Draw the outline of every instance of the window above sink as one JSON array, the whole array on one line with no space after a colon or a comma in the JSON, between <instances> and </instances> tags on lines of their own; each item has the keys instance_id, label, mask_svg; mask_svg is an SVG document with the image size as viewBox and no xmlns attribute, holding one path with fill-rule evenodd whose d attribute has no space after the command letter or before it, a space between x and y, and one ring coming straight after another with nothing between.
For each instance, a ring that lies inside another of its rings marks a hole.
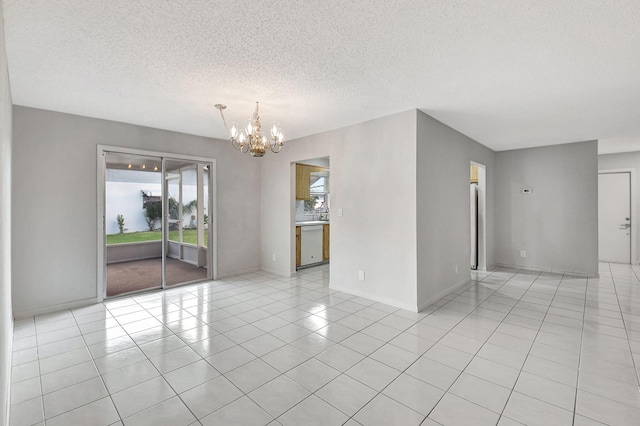
<instances>
[{"instance_id":1,"label":"window above sink","mask_svg":"<svg viewBox=\"0 0 640 426\"><path fill-rule=\"evenodd\" d=\"M309 187L310 191L310 196L309 200L304 200L304 215L310 219L319 220L329 220L329 209L330 205L329 186L329 170L323 170L321 171L315 171L310 173L310 183Z\"/></svg>"},{"instance_id":2,"label":"window above sink","mask_svg":"<svg viewBox=\"0 0 640 426\"><path fill-rule=\"evenodd\" d=\"M319 157L295 163L295 209L296 223L315 221L329 222L330 195L330 180L329 157Z\"/></svg>"}]
</instances>

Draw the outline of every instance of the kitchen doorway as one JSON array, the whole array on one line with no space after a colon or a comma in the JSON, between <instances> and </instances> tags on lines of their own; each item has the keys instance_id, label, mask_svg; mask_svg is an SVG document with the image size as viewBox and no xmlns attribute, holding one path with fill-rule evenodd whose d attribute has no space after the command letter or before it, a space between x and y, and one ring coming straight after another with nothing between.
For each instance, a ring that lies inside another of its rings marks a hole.
<instances>
[{"instance_id":1,"label":"kitchen doorway","mask_svg":"<svg viewBox=\"0 0 640 426\"><path fill-rule=\"evenodd\" d=\"M114 147L98 146L98 294L103 298L113 297L172 286L215 279L215 223L214 194L215 160L203 158L151 152Z\"/></svg>"},{"instance_id":2,"label":"kitchen doorway","mask_svg":"<svg viewBox=\"0 0 640 426\"><path fill-rule=\"evenodd\" d=\"M292 175L294 180L295 192L293 196L293 209L292 214L294 218L295 248L295 259L292 259L295 271L319 265L330 263L330 186L330 157L321 157L303 160L292 163Z\"/></svg>"}]
</instances>

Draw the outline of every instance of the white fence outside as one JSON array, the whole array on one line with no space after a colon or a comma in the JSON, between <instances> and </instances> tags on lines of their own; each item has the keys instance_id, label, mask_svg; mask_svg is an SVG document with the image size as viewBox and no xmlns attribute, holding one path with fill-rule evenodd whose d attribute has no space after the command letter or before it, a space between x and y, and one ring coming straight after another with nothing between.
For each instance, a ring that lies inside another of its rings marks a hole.
<instances>
[{"instance_id":1,"label":"white fence outside","mask_svg":"<svg viewBox=\"0 0 640 426\"><path fill-rule=\"evenodd\" d=\"M149 192L156 196L161 196L161 177L160 173L140 172L125 170L107 170L106 188L105 224L106 234L115 234L119 233L117 218L119 214L123 215L125 222L125 232L137 232L149 230L144 214L142 191ZM183 184L183 203L187 204L197 198L197 185ZM188 226L192 223L191 216L196 216L196 210L183 216L183 226ZM159 219L156 223L156 230L162 226ZM178 199L178 194L170 194L173 198Z\"/></svg>"}]
</instances>

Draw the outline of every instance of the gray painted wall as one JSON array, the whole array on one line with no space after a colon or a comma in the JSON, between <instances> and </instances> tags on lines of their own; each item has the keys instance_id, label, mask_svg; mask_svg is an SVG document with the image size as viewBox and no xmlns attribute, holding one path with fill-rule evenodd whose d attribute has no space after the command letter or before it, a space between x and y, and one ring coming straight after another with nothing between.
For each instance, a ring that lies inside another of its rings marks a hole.
<instances>
[{"instance_id":1,"label":"gray painted wall","mask_svg":"<svg viewBox=\"0 0 640 426\"><path fill-rule=\"evenodd\" d=\"M495 191L496 253L496 263L559 272L572 272L592 276L598 273L597 196L597 141L497 152L496 157ZM522 188L532 188L534 193L527 195L521 193ZM520 258L520 250L526 250L526 258Z\"/></svg>"},{"instance_id":2,"label":"gray painted wall","mask_svg":"<svg viewBox=\"0 0 640 426\"><path fill-rule=\"evenodd\" d=\"M635 177L636 181L631 184L635 185L636 199L636 204L640 199L640 184L638 174L640 171L640 152L630 152L626 153L599 155L598 158L598 170L615 169L636 169ZM637 231L637 228L640 224L640 214L637 204L636 206L635 213L635 217L632 218L632 225L636 227L635 233L636 237L636 247L640 247L640 232ZM636 251L635 258L631 262L637 264L640 260Z\"/></svg>"},{"instance_id":3,"label":"gray painted wall","mask_svg":"<svg viewBox=\"0 0 640 426\"><path fill-rule=\"evenodd\" d=\"M417 268L418 272L417 287L418 306L423 308L470 279L470 206L469 193L470 165L472 161L485 165L487 174L487 235L486 254L488 267L494 264L493 236L494 232L493 214L495 155L494 151L425 114L417 110Z\"/></svg>"},{"instance_id":4,"label":"gray painted wall","mask_svg":"<svg viewBox=\"0 0 640 426\"><path fill-rule=\"evenodd\" d=\"M262 177L262 259L264 268L279 274L288 275L295 271L295 205L294 201L295 175L293 163L313 158L329 156L331 172L331 287L407 309L416 310L416 190L415 167L416 113L412 110L405 112L288 142L282 152L276 155L268 154L263 158ZM358 281L358 270L365 270L365 281ZM343 209L343 217L338 216L338 209ZM276 255L276 262L272 261L272 254Z\"/></svg>"},{"instance_id":5,"label":"gray painted wall","mask_svg":"<svg viewBox=\"0 0 640 426\"><path fill-rule=\"evenodd\" d=\"M223 141L121 123L16 106L14 110L13 194L13 242L12 246L13 278L13 306L16 317L54 310L79 303L87 303L96 299L97 263L96 191L97 183L96 146L100 144L162 152L208 157L217 159L218 231L218 276L227 276L260 268L260 187L256 184L260 176L260 161L238 152Z\"/></svg>"},{"instance_id":6,"label":"gray painted wall","mask_svg":"<svg viewBox=\"0 0 640 426\"><path fill-rule=\"evenodd\" d=\"M12 118L12 105L8 74L4 32L3 6L0 2L0 424L4 425L8 424L10 397L11 360L13 335L13 323L11 293L11 200L12 142L11 126Z\"/></svg>"}]
</instances>

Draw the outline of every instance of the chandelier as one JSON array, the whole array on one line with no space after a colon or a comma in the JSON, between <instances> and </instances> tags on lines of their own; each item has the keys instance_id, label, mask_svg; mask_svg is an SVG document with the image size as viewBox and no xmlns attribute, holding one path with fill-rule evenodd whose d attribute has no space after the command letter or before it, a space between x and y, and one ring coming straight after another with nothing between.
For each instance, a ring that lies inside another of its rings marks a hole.
<instances>
[{"instance_id":1,"label":"chandelier","mask_svg":"<svg viewBox=\"0 0 640 426\"><path fill-rule=\"evenodd\" d=\"M223 112L226 107L223 103L214 105L220 112L225 128L229 133L232 146L243 153L249 152L253 157L261 157L265 155L267 149L269 149L274 153L278 153L282 149L284 137L282 130L277 122L272 122L268 135L261 131L261 125L258 102L256 102L256 107L252 119L248 120L246 125L243 129L235 122L232 123L231 129L228 128Z\"/></svg>"}]
</instances>

